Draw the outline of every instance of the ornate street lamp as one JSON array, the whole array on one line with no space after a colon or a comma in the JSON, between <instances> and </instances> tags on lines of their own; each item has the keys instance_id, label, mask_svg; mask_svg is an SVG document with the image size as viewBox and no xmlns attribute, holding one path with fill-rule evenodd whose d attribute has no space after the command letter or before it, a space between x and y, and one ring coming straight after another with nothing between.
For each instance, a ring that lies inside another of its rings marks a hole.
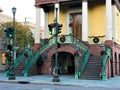
<instances>
[{"instance_id":1,"label":"ornate street lamp","mask_svg":"<svg viewBox=\"0 0 120 90\"><path fill-rule=\"evenodd\" d=\"M55 35L55 65L53 71L53 73L54 77L52 81L55 82L60 82L59 76L58 73L58 46L57 35L56 28L55 31L56 35L55 33L56 37ZM58 11L58 6L59 8L58 3L56 0L55 6L56 14L55 23L57 23L58 17L57 13Z\"/></svg>"},{"instance_id":2,"label":"ornate street lamp","mask_svg":"<svg viewBox=\"0 0 120 90\"><path fill-rule=\"evenodd\" d=\"M13 50L11 53L12 53L12 57L13 57L11 65L12 65L12 69L9 74L9 80L15 80L15 70L14 66L15 54L14 45L15 47L14 43L15 45L15 18L16 8L14 7L12 8L13 18L13 28L12 26L13 30L13 38L11 38L11 43Z\"/></svg>"},{"instance_id":3,"label":"ornate street lamp","mask_svg":"<svg viewBox=\"0 0 120 90\"><path fill-rule=\"evenodd\" d=\"M13 45L15 49L15 39L16 39L15 34L15 18L16 8L14 7L12 8L13 18L13 24L14 32ZM13 54L14 53L13 55L15 61L16 58L16 50L14 50Z\"/></svg>"},{"instance_id":4,"label":"ornate street lamp","mask_svg":"<svg viewBox=\"0 0 120 90\"><path fill-rule=\"evenodd\" d=\"M15 29L15 18L16 8L14 7L12 8L13 18L13 26Z\"/></svg>"}]
</instances>

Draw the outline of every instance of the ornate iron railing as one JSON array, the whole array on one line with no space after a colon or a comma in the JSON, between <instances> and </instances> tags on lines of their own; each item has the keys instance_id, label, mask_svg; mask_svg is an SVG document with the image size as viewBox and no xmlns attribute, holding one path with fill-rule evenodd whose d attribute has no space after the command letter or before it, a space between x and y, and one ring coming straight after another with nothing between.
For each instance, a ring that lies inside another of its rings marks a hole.
<instances>
[{"instance_id":1,"label":"ornate iron railing","mask_svg":"<svg viewBox=\"0 0 120 90\"><path fill-rule=\"evenodd\" d=\"M86 67L87 62L90 56L90 50L88 49L84 54L82 58L81 69L79 72L79 77L81 77Z\"/></svg>"},{"instance_id":2,"label":"ornate iron railing","mask_svg":"<svg viewBox=\"0 0 120 90\"><path fill-rule=\"evenodd\" d=\"M105 54L101 56L102 60L102 64L101 62L102 66L101 67L102 69L100 73L100 78L101 76L102 80L106 80L107 78L106 68L107 64L108 61L111 56L111 49L108 47L106 47L105 52Z\"/></svg>"},{"instance_id":3,"label":"ornate iron railing","mask_svg":"<svg viewBox=\"0 0 120 90\"><path fill-rule=\"evenodd\" d=\"M24 56L24 52L28 50L28 49L25 48L21 53L16 59L15 61L14 59L14 68L15 68L23 61L25 57ZM9 64L8 63L8 59L6 65L6 66L4 74L6 75L4 76L8 76L8 74L13 68L13 64L11 64L9 69L7 68ZM30 52L30 51L31 50L27 51Z\"/></svg>"},{"instance_id":4,"label":"ornate iron railing","mask_svg":"<svg viewBox=\"0 0 120 90\"><path fill-rule=\"evenodd\" d=\"M33 65L38 59L40 57L40 53L41 54L46 50L50 48L50 46L54 44L55 43L54 40L55 37L51 37L48 41L49 42L47 42L43 45L42 46L39 50L32 55L31 58L28 63L27 63L23 72L25 77L29 76L28 75L29 70L30 70Z\"/></svg>"},{"instance_id":5,"label":"ornate iron railing","mask_svg":"<svg viewBox=\"0 0 120 90\"><path fill-rule=\"evenodd\" d=\"M23 74L24 72L24 76L28 76L28 73L31 68L32 67L35 62L36 64L36 62L38 59L40 55L41 54L46 51L46 50L50 48L50 46L55 44L55 36L51 37L46 43L43 43L42 47L36 52L34 53L29 61L26 65ZM72 35L61 35L59 36L58 37L58 42L62 44L67 44L68 43L74 46L77 45L78 45L79 50L83 50L81 51L86 52L88 49L87 45L81 40L80 39L75 37ZM60 41L60 38L64 36L65 37L65 41L63 42Z\"/></svg>"}]
</instances>

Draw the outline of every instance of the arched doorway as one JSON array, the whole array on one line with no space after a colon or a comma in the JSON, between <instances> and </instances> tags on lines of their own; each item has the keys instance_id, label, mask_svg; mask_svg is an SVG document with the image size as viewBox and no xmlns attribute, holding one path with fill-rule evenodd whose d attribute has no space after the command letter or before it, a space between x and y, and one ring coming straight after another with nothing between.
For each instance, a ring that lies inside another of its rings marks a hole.
<instances>
[{"instance_id":1,"label":"arched doorway","mask_svg":"<svg viewBox=\"0 0 120 90\"><path fill-rule=\"evenodd\" d=\"M65 74L74 74L75 72L74 58L74 55L68 52L59 52L58 55L58 73L62 75ZM52 61L53 59L52 64L52 68L54 68L55 64L55 53L52 57Z\"/></svg>"}]
</instances>

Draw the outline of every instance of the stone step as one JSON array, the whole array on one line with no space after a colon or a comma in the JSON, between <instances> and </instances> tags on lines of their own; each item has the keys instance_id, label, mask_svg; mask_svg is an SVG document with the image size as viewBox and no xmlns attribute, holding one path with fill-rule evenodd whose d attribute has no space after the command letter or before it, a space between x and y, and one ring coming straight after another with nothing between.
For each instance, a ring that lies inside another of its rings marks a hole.
<instances>
[{"instance_id":1,"label":"stone step","mask_svg":"<svg viewBox=\"0 0 120 90\"><path fill-rule=\"evenodd\" d=\"M23 69L24 71L26 61L24 59L15 69L16 76L23 76Z\"/></svg>"},{"instance_id":2,"label":"stone step","mask_svg":"<svg viewBox=\"0 0 120 90\"><path fill-rule=\"evenodd\" d=\"M96 80L97 80L101 79L99 75L100 71L101 61L101 57L99 56L90 56L90 57L87 64L86 68L81 78L82 79Z\"/></svg>"}]
</instances>

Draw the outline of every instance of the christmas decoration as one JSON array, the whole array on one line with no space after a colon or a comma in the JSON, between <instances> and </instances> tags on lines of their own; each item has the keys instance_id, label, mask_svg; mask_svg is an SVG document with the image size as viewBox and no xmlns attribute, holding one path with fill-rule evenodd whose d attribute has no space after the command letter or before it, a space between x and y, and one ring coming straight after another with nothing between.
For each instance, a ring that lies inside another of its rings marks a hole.
<instances>
[{"instance_id":1,"label":"christmas decoration","mask_svg":"<svg viewBox=\"0 0 120 90\"><path fill-rule=\"evenodd\" d=\"M73 27L73 24L72 21L69 25L69 27Z\"/></svg>"},{"instance_id":2,"label":"christmas decoration","mask_svg":"<svg viewBox=\"0 0 120 90\"><path fill-rule=\"evenodd\" d=\"M94 37L93 40L94 43L98 43L99 42L99 38L98 37Z\"/></svg>"},{"instance_id":3,"label":"christmas decoration","mask_svg":"<svg viewBox=\"0 0 120 90\"><path fill-rule=\"evenodd\" d=\"M65 36L61 36L60 39L61 42L65 42L66 39Z\"/></svg>"}]
</instances>

